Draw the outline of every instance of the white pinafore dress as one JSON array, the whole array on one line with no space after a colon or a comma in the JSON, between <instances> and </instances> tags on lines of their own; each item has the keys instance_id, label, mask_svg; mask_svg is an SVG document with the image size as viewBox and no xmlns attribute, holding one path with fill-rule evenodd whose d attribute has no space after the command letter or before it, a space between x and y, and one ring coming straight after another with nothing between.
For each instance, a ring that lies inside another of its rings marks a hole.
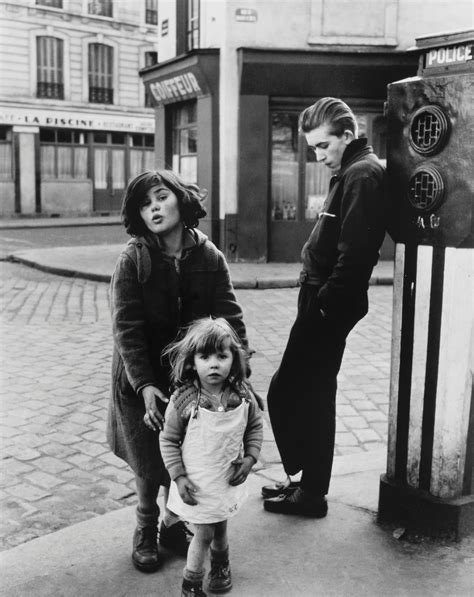
<instances>
[{"instance_id":1,"label":"white pinafore dress","mask_svg":"<svg viewBox=\"0 0 474 597\"><path fill-rule=\"evenodd\" d=\"M182 446L182 456L187 475L199 490L194 495L198 504L193 506L184 503L179 495L175 481L171 483L168 504L168 508L183 519L192 523L209 524L223 521L235 515L247 496L246 483L236 486L229 485L229 479L234 469L232 463L242 452L242 443L248 419L249 403L244 400L237 408L226 411L211 411L199 406L199 399L198 404L193 410Z\"/></svg>"}]
</instances>

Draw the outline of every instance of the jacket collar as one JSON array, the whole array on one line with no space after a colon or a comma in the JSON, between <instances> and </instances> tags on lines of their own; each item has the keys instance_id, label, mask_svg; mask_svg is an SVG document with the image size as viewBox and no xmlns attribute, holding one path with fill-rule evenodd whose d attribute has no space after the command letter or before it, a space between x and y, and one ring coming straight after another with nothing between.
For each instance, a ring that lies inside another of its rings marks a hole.
<instances>
[{"instance_id":1,"label":"jacket collar","mask_svg":"<svg viewBox=\"0 0 474 597\"><path fill-rule=\"evenodd\" d=\"M371 154L373 151L372 147L367 144L368 142L366 138L359 138L353 140L347 147L344 152L342 157L340 170L335 174L336 177L340 177L350 165L362 157L362 156Z\"/></svg>"},{"instance_id":2,"label":"jacket collar","mask_svg":"<svg viewBox=\"0 0 474 597\"><path fill-rule=\"evenodd\" d=\"M188 253L198 246L202 245L208 238L204 233L199 230L190 228L184 228L183 235L183 255ZM137 237L135 241L141 242L146 245L150 249L157 249L162 250L158 237L153 234L146 234L142 237Z\"/></svg>"}]
</instances>

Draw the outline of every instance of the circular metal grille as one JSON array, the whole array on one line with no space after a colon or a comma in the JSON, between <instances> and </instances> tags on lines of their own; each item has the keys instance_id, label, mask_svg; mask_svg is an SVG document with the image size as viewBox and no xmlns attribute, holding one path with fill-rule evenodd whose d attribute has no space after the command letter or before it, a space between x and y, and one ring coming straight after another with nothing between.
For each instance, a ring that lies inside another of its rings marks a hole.
<instances>
[{"instance_id":1,"label":"circular metal grille","mask_svg":"<svg viewBox=\"0 0 474 597\"><path fill-rule=\"evenodd\" d=\"M447 117L443 111L437 106L426 106L417 110L412 117L410 125L410 143L417 152L427 156L440 150L446 142L449 130L449 122Z\"/></svg>"},{"instance_id":2,"label":"circular metal grille","mask_svg":"<svg viewBox=\"0 0 474 597\"><path fill-rule=\"evenodd\" d=\"M412 206L419 211L432 211L438 206L442 199L444 194L444 185L443 180L438 170L430 166L423 166L416 169L409 182L408 198Z\"/></svg>"}]
</instances>

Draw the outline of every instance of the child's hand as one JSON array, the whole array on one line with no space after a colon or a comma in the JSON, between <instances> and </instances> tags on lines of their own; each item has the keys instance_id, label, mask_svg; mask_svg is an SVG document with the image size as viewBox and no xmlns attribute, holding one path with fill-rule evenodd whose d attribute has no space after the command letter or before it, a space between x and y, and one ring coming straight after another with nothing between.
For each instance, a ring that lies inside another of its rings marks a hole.
<instances>
[{"instance_id":1,"label":"child's hand","mask_svg":"<svg viewBox=\"0 0 474 597\"><path fill-rule=\"evenodd\" d=\"M191 505L197 505L197 501L194 496L197 491L197 487L192 483L186 475L181 475L175 480L178 490L180 496L184 503Z\"/></svg>"},{"instance_id":2,"label":"child's hand","mask_svg":"<svg viewBox=\"0 0 474 597\"><path fill-rule=\"evenodd\" d=\"M242 484L246 480L249 473L255 463L255 459L251 456L246 456L242 458L240 457L233 461L232 464L235 468L234 471L229 480L230 485L236 486Z\"/></svg>"}]
</instances>

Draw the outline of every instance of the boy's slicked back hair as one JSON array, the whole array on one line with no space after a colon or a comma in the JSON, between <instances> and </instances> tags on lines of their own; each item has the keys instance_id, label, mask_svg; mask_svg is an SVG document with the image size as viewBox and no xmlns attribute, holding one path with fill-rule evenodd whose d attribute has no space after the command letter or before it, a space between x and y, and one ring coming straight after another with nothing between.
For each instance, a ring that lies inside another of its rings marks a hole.
<instances>
[{"instance_id":1,"label":"boy's slicked back hair","mask_svg":"<svg viewBox=\"0 0 474 597\"><path fill-rule=\"evenodd\" d=\"M349 106L343 101L337 98L329 97L324 97L319 100L301 112L299 119L299 130L304 133L308 133L313 130L321 126L326 125L330 126L331 134L341 137L345 130L349 130L357 136L358 132L358 125L354 114Z\"/></svg>"}]
</instances>

